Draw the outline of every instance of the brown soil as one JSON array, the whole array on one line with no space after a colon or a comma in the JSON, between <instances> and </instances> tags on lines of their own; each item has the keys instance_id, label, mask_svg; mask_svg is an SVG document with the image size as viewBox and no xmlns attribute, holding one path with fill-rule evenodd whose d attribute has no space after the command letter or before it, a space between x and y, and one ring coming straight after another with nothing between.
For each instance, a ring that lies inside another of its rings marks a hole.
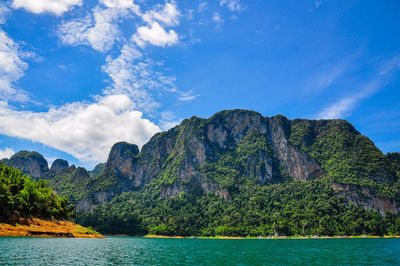
<instances>
[{"instance_id":1,"label":"brown soil","mask_svg":"<svg viewBox=\"0 0 400 266\"><path fill-rule=\"evenodd\" d=\"M41 237L62 237L85 238L105 238L98 233L81 226L72 222L68 221L47 220L43 220L35 218L19 218L19 222L14 225L5 223L0 223L0 236L6 236Z\"/></svg>"}]
</instances>

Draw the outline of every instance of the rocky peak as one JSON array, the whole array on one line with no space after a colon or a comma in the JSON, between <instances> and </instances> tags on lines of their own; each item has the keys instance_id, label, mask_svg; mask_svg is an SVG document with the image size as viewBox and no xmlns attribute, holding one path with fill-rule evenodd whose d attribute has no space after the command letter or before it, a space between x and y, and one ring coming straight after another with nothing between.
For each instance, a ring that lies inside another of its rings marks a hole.
<instances>
[{"instance_id":1,"label":"rocky peak","mask_svg":"<svg viewBox=\"0 0 400 266\"><path fill-rule=\"evenodd\" d=\"M110 170L119 176L128 179L132 180L134 173L133 169L135 162L136 164L138 153L139 155L139 150L138 146L134 144L130 144L126 142L119 142L114 144L110 152L108 159L106 163L106 170Z\"/></svg>"},{"instance_id":2,"label":"rocky peak","mask_svg":"<svg viewBox=\"0 0 400 266\"><path fill-rule=\"evenodd\" d=\"M18 152L12 156L8 161L7 159L7 164L19 169L23 169L23 173L28 174L33 178L48 178L49 171L48 164L45 158L39 152L29 151L24 150Z\"/></svg>"},{"instance_id":3,"label":"rocky peak","mask_svg":"<svg viewBox=\"0 0 400 266\"><path fill-rule=\"evenodd\" d=\"M88 178L89 178L89 175L86 169L82 167L77 167L74 171L73 180L77 179Z\"/></svg>"},{"instance_id":4,"label":"rocky peak","mask_svg":"<svg viewBox=\"0 0 400 266\"><path fill-rule=\"evenodd\" d=\"M68 161L61 159L56 159L52 164L50 168L50 175L58 175L62 173L65 169L69 167L69 165Z\"/></svg>"}]
</instances>

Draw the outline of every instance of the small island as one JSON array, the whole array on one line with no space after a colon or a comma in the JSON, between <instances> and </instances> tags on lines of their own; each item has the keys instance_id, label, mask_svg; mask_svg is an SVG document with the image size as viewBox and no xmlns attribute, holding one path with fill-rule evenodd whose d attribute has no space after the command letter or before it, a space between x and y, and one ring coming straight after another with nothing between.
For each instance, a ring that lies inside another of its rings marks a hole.
<instances>
[{"instance_id":1,"label":"small island","mask_svg":"<svg viewBox=\"0 0 400 266\"><path fill-rule=\"evenodd\" d=\"M86 228L70 221L75 217L74 206L70 205L68 200L64 197L58 196L48 185L48 181L40 179L33 181L29 175L24 175L20 170L7 166L0 162L0 236L45 237L68 237L91 238L105 238L90 227Z\"/></svg>"}]
</instances>

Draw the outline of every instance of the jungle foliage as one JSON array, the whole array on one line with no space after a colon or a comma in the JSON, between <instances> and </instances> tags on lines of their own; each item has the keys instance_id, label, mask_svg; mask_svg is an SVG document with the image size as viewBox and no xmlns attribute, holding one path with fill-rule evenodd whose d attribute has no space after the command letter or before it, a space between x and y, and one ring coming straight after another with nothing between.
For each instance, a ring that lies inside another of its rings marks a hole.
<instances>
[{"instance_id":1,"label":"jungle foliage","mask_svg":"<svg viewBox=\"0 0 400 266\"><path fill-rule=\"evenodd\" d=\"M15 216L22 217L31 217L49 219L53 218L56 219L68 220L74 218L75 214L74 207L70 205L68 199L64 197L60 197L50 188L49 181L40 179L38 180L32 180L30 176L22 174L22 171L0 163L0 219L6 221Z\"/></svg>"}]
</instances>

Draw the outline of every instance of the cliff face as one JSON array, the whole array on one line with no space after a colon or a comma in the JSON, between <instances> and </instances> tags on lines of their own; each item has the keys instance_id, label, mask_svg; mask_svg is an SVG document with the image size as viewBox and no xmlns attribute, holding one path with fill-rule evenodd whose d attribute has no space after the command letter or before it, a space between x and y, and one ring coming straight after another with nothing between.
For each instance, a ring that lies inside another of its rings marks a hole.
<instances>
[{"instance_id":1,"label":"cliff face","mask_svg":"<svg viewBox=\"0 0 400 266\"><path fill-rule=\"evenodd\" d=\"M50 168L50 176L59 175L67 168L69 167L69 165L68 161L61 159L56 159L52 164Z\"/></svg>"},{"instance_id":2,"label":"cliff face","mask_svg":"<svg viewBox=\"0 0 400 266\"><path fill-rule=\"evenodd\" d=\"M189 191L194 187L198 187L207 193L214 193L230 201L229 187L223 184L214 178L218 165L224 164L223 159L228 156L232 162L225 162L224 167L234 169L238 174L246 176L255 180L261 185L283 181L282 173L285 172L291 179L304 181L321 177L323 172L318 163L312 158L287 141L288 137L284 132L284 126L279 119L271 118L266 118L255 112L240 110L226 111L218 113L209 119L203 119L195 117L183 121L182 124L168 131L156 135L145 145L139 154L137 146L126 143L116 143L110 153L103 175L103 179L112 173L124 186L116 189L121 191L144 187L143 185L148 184L159 189L161 198L173 197L180 193ZM115 186L109 191L116 191ZM232 161L237 159L237 163Z\"/></svg>"},{"instance_id":3,"label":"cliff face","mask_svg":"<svg viewBox=\"0 0 400 266\"><path fill-rule=\"evenodd\" d=\"M397 180L396 174L389 170L387 161L382 153L374 146L372 142L357 131L347 121L337 120L289 120L283 116L265 117L256 112L243 110L221 111L208 119L193 117L183 121L180 125L165 132L157 134L139 151L136 145L125 143L114 144L103 172L96 182L112 184L98 189L96 199L101 202L110 200L113 196L124 191L151 189L157 192L161 198L174 197L183 192L188 193L199 189L205 193L213 193L222 197L227 201L231 200L231 191L234 183L242 176L250 178L260 185L290 181L308 181L324 177L330 182L346 184L353 182L355 177L368 182L391 185ZM355 200L355 196L350 196L338 193L350 202L383 212L389 210L397 212L398 206L393 199L393 205L384 203L385 197L374 197L375 204L367 205ZM360 167L365 167L365 172L359 172ZM358 156L364 160L360 166Z\"/></svg>"},{"instance_id":4,"label":"cliff face","mask_svg":"<svg viewBox=\"0 0 400 266\"><path fill-rule=\"evenodd\" d=\"M289 120L283 116L265 117L256 112L243 110L221 111L208 119L194 117L185 120L179 125L165 132L156 134L140 151L136 145L123 142L116 143L112 148L106 163L98 165L90 174L83 168L68 167L68 161L56 160L51 167L52 185L58 193L69 198L81 210L87 210L100 203L109 201L123 192L136 191L148 191L160 198L172 198L182 193L212 193L228 201L232 201L233 193L237 193L237 184L246 180L253 182L255 186L297 181L306 182L318 179L323 180L336 191L337 196L346 198L348 202L381 212L390 211L397 213L399 209L400 165L400 155L396 153L385 155L367 138L363 136L347 121L339 120L307 120L301 119ZM30 159L28 151L8 160L25 168L33 177L47 177L46 163Z\"/></svg>"},{"instance_id":5,"label":"cliff face","mask_svg":"<svg viewBox=\"0 0 400 266\"><path fill-rule=\"evenodd\" d=\"M34 178L48 178L49 171L48 164L45 158L40 154L36 152L32 151L20 151L12 156L7 162L6 164L14 167L21 170L22 168L24 174L28 174Z\"/></svg>"}]
</instances>

